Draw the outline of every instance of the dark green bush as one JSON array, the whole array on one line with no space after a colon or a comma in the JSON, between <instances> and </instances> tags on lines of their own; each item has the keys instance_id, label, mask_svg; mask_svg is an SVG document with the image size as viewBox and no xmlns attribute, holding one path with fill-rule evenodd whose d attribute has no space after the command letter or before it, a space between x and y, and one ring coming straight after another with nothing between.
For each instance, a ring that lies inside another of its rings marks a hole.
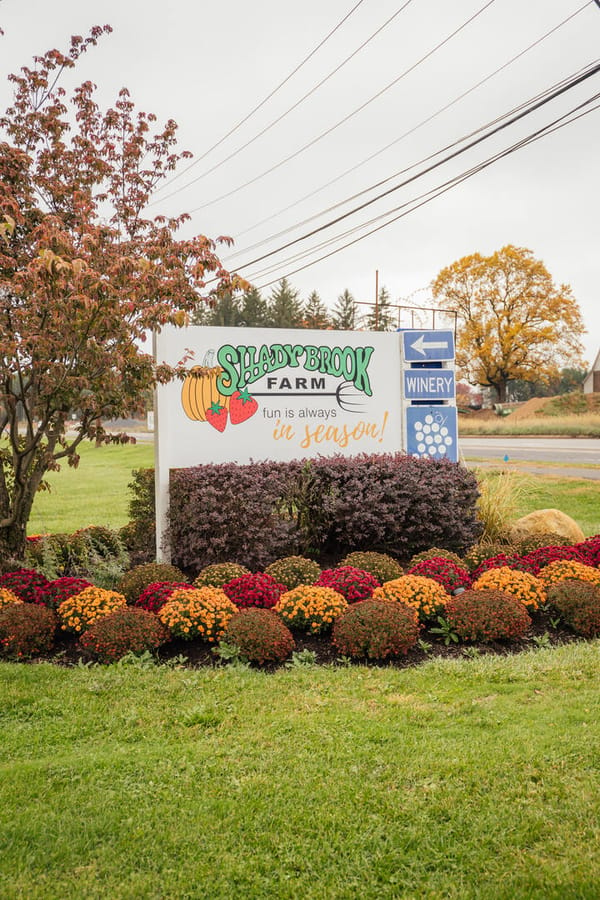
<instances>
[{"instance_id":1,"label":"dark green bush","mask_svg":"<svg viewBox=\"0 0 600 900\"><path fill-rule=\"evenodd\" d=\"M46 607L29 603L14 603L0 608L0 654L7 657L21 659L45 652L52 648L58 622L56 614Z\"/></svg>"},{"instance_id":2,"label":"dark green bush","mask_svg":"<svg viewBox=\"0 0 600 900\"><path fill-rule=\"evenodd\" d=\"M223 639L227 643L239 648L240 654L248 660L260 664L281 662L291 654L295 646L293 636L277 614L268 609L249 608L241 610L232 616Z\"/></svg>"},{"instance_id":3,"label":"dark green bush","mask_svg":"<svg viewBox=\"0 0 600 900\"><path fill-rule=\"evenodd\" d=\"M301 584L309 585L313 583L319 578L321 571L320 566L313 560L298 556L288 556L271 563L265 570L265 574L269 575L282 584L289 590L296 587Z\"/></svg>"},{"instance_id":4,"label":"dark green bush","mask_svg":"<svg viewBox=\"0 0 600 900\"><path fill-rule=\"evenodd\" d=\"M175 566L164 563L148 563L136 566L123 575L116 586L116 590L125 596L129 605L135 604L143 590L149 585L156 582L185 582L187 579L181 570Z\"/></svg>"},{"instance_id":5,"label":"dark green bush","mask_svg":"<svg viewBox=\"0 0 600 900\"><path fill-rule=\"evenodd\" d=\"M548 589L548 601L556 609L567 624L576 632L586 637L595 637L600 636L600 586L589 582L571 579L564 579Z\"/></svg>"},{"instance_id":6,"label":"dark green bush","mask_svg":"<svg viewBox=\"0 0 600 900\"><path fill-rule=\"evenodd\" d=\"M352 605L334 621L332 643L341 654L347 656L380 659L406 654L417 642L420 628L416 610L404 604L372 600L366 600Z\"/></svg>"},{"instance_id":7,"label":"dark green bush","mask_svg":"<svg viewBox=\"0 0 600 900\"><path fill-rule=\"evenodd\" d=\"M118 660L130 652L138 654L154 650L170 639L170 634L168 630L153 613L140 609L124 607L97 620L80 638L80 645L102 662L110 662Z\"/></svg>"}]
</instances>

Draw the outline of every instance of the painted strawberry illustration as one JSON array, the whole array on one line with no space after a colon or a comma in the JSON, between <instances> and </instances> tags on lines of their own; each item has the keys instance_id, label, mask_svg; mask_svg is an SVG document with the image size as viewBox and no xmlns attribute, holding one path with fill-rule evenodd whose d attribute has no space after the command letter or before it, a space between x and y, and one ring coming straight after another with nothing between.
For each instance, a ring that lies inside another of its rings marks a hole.
<instances>
[{"instance_id":1,"label":"painted strawberry illustration","mask_svg":"<svg viewBox=\"0 0 600 900\"><path fill-rule=\"evenodd\" d=\"M206 409L206 421L220 432L224 432L227 422L227 408L215 402Z\"/></svg>"},{"instance_id":2,"label":"painted strawberry illustration","mask_svg":"<svg viewBox=\"0 0 600 900\"><path fill-rule=\"evenodd\" d=\"M238 424L244 422L255 414L258 409L258 402L249 393L246 387L241 391L235 391L230 399L229 408L230 419L232 424Z\"/></svg>"}]
</instances>

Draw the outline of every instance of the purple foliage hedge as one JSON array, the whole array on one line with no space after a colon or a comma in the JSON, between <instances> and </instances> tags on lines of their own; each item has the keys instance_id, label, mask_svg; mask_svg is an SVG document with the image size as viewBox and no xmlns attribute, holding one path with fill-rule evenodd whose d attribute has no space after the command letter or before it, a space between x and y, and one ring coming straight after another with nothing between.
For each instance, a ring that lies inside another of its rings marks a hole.
<instances>
[{"instance_id":1,"label":"purple foliage hedge","mask_svg":"<svg viewBox=\"0 0 600 900\"><path fill-rule=\"evenodd\" d=\"M234 561L256 570L279 558L300 553L304 555L345 554L354 550L377 550L405 559L434 545L461 553L477 540L481 529L476 516L477 482L471 471L445 460L417 459L399 453L326 458L304 461L205 465L171 471L169 524L174 563L188 570L225 560Z\"/></svg>"}]
</instances>

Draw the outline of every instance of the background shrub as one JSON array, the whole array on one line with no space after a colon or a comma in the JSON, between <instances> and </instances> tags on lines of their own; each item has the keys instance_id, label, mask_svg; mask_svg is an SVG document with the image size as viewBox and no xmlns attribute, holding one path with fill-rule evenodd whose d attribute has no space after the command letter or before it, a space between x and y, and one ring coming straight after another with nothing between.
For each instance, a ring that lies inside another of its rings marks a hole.
<instances>
[{"instance_id":1,"label":"background shrub","mask_svg":"<svg viewBox=\"0 0 600 900\"><path fill-rule=\"evenodd\" d=\"M370 573L376 578L380 585L399 577L404 574L403 569L399 562L388 554L380 553L376 551L353 551L342 559L340 565L345 566L350 566Z\"/></svg>"},{"instance_id":2,"label":"background shrub","mask_svg":"<svg viewBox=\"0 0 600 900\"><path fill-rule=\"evenodd\" d=\"M531 625L531 619L523 603L511 595L499 590L474 590L467 591L448 599L445 609L445 617L454 632L463 640L488 642L503 639L516 639L522 637Z\"/></svg>"},{"instance_id":3,"label":"background shrub","mask_svg":"<svg viewBox=\"0 0 600 900\"><path fill-rule=\"evenodd\" d=\"M52 648L57 625L56 615L51 609L37 605L20 602L6 605L0 609L0 652L3 656L17 658L25 658L48 651Z\"/></svg>"},{"instance_id":4,"label":"background shrub","mask_svg":"<svg viewBox=\"0 0 600 900\"><path fill-rule=\"evenodd\" d=\"M158 612L158 617L169 629L174 636L188 640L198 637L211 643L215 643L221 640L231 618L238 610L220 588L202 587L189 590L176 590Z\"/></svg>"},{"instance_id":5,"label":"background shrub","mask_svg":"<svg viewBox=\"0 0 600 900\"><path fill-rule=\"evenodd\" d=\"M331 627L334 621L347 607L347 603L342 595L327 587L298 585L300 586L282 594L274 609L281 617L286 625L291 628L296 628L308 631L313 634L321 633Z\"/></svg>"},{"instance_id":6,"label":"background shrub","mask_svg":"<svg viewBox=\"0 0 600 900\"><path fill-rule=\"evenodd\" d=\"M239 648L241 655L248 660L260 664L281 662L291 654L295 646L293 636L277 614L267 609L248 608L241 610L231 617L224 636L226 642Z\"/></svg>"},{"instance_id":7,"label":"background shrub","mask_svg":"<svg viewBox=\"0 0 600 900\"><path fill-rule=\"evenodd\" d=\"M131 605L135 604L143 590L150 584L158 582L186 582L185 574L177 567L169 564L155 562L137 565L122 576L117 585L117 590L125 596L127 603Z\"/></svg>"},{"instance_id":8,"label":"background shrub","mask_svg":"<svg viewBox=\"0 0 600 900\"><path fill-rule=\"evenodd\" d=\"M405 575L386 583L373 592L372 599L389 602L400 602L415 608L421 621L426 621L441 612L449 596L446 590L437 582L432 579L416 575Z\"/></svg>"},{"instance_id":9,"label":"background shrub","mask_svg":"<svg viewBox=\"0 0 600 900\"><path fill-rule=\"evenodd\" d=\"M15 594L22 600L27 603L35 603L42 604L43 601L41 596L45 588L48 583L48 579L42 574L30 569L20 569L18 570L6 573L0 576L0 587L6 587Z\"/></svg>"},{"instance_id":10,"label":"background shrub","mask_svg":"<svg viewBox=\"0 0 600 900\"><path fill-rule=\"evenodd\" d=\"M351 566L340 566L334 569L323 570L315 584L331 588L341 594L349 604L370 598L373 592L380 584L376 578L368 572Z\"/></svg>"},{"instance_id":11,"label":"background shrub","mask_svg":"<svg viewBox=\"0 0 600 900\"><path fill-rule=\"evenodd\" d=\"M274 607L281 595L285 590L285 586L277 582L270 575L263 573L252 574L248 573L240 576L223 585L222 589L230 599L239 609L253 607L266 609Z\"/></svg>"},{"instance_id":12,"label":"background shrub","mask_svg":"<svg viewBox=\"0 0 600 900\"><path fill-rule=\"evenodd\" d=\"M243 565L236 563L219 563L205 566L200 572L194 581L194 585L198 587L208 586L217 587L221 587L228 582L244 574L248 574L249 570Z\"/></svg>"},{"instance_id":13,"label":"background shrub","mask_svg":"<svg viewBox=\"0 0 600 900\"><path fill-rule=\"evenodd\" d=\"M171 596L175 590L192 590L193 586L184 582L156 582L147 586L140 594L134 605L149 612L158 612Z\"/></svg>"},{"instance_id":14,"label":"background shrub","mask_svg":"<svg viewBox=\"0 0 600 900\"><path fill-rule=\"evenodd\" d=\"M130 492L129 509L130 522L121 531L121 536L125 545L139 560L152 561L155 557L156 552L155 495L155 477L153 468L141 468L132 472L132 479L128 486Z\"/></svg>"},{"instance_id":15,"label":"background shrub","mask_svg":"<svg viewBox=\"0 0 600 900\"><path fill-rule=\"evenodd\" d=\"M63 601L58 608L58 615L63 630L80 634L89 629L94 622L106 615L115 611L126 604L126 599L122 594L109 590L91 586Z\"/></svg>"},{"instance_id":16,"label":"background shrub","mask_svg":"<svg viewBox=\"0 0 600 900\"><path fill-rule=\"evenodd\" d=\"M523 603L527 608L535 610L546 602L546 593L543 583L535 576L529 573L504 567L499 567L487 570L474 581L472 586L475 591L490 590L495 590L507 593Z\"/></svg>"},{"instance_id":17,"label":"background shrub","mask_svg":"<svg viewBox=\"0 0 600 900\"><path fill-rule=\"evenodd\" d=\"M64 576L48 582L40 596L46 606L55 609L65 600L87 588L92 586L90 582L85 579L68 576Z\"/></svg>"},{"instance_id":18,"label":"background shrub","mask_svg":"<svg viewBox=\"0 0 600 900\"><path fill-rule=\"evenodd\" d=\"M564 620L575 632L589 638L600 636L600 586L594 583L570 579L566 579L552 585L548 592L548 599Z\"/></svg>"},{"instance_id":19,"label":"background shrub","mask_svg":"<svg viewBox=\"0 0 600 900\"><path fill-rule=\"evenodd\" d=\"M366 657L376 659L382 659L407 653L410 648L416 644L419 633L418 615L416 610L403 604L372 600L356 603L334 621L332 643L341 654L352 657Z\"/></svg>"},{"instance_id":20,"label":"background shrub","mask_svg":"<svg viewBox=\"0 0 600 900\"><path fill-rule=\"evenodd\" d=\"M459 588L468 588L471 583L470 573L466 568L450 559L439 557L434 557L422 560L409 568L407 572L408 575L418 575L433 579L441 585L449 594Z\"/></svg>"},{"instance_id":21,"label":"background shrub","mask_svg":"<svg viewBox=\"0 0 600 900\"><path fill-rule=\"evenodd\" d=\"M309 585L314 583L318 578L321 572L320 566L313 560L300 556L288 556L273 562L265 569L265 573L268 574L281 584L285 585L286 589L289 590L301 584Z\"/></svg>"},{"instance_id":22,"label":"background shrub","mask_svg":"<svg viewBox=\"0 0 600 900\"><path fill-rule=\"evenodd\" d=\"M112 662L120 659L129 652L137 654L156 649L169 639L170 633L155 615L142 609L136 609L125 606L96 621L80 638L80 646L103 662Z\"/></svg>"}]
</instances>

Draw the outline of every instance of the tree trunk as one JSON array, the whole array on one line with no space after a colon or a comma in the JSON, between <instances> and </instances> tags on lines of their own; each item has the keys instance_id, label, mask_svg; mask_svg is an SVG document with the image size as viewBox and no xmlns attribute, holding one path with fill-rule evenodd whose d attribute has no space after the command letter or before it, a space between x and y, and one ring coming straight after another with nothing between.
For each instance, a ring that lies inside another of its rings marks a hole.
<instances>
[{"instance_id":1,"label":"tree trunk","mask_svg":"<svg viewBox=\"0 0 600 900\"><path fill-rule=\"evenodd\" d=\"M9 559L20 560L24 560L26 545L26 522L17 522L12 525L0 529L0 568L4 561Z\"/></svg>"}]
</instances>

